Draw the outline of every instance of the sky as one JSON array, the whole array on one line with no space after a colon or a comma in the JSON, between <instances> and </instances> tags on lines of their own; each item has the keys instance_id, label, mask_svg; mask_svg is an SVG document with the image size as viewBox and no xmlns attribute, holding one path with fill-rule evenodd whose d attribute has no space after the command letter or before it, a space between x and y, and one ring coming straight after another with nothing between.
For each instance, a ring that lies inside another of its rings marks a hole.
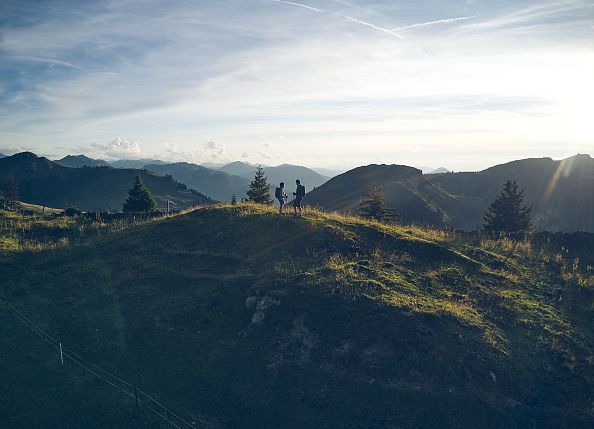
<instances>
[{"instance_id":1,"label":"sky","mask_svg":"<svg viewBox=\"0 0 594 429\"><path fill-rule=\"evenodd\" d=\"M340 169L373 163L401 164L473 171L514 159L546 156L558 159L578 153L594 153L594 2L590 0L537 1L513 0L251 0L59 1L1 0L0 5L0 152L7 154L28 150L52 158L81 153L98 159L150 158L201 163L239 160L270 165L285 163Z\"/></svg>"}]
</instances>

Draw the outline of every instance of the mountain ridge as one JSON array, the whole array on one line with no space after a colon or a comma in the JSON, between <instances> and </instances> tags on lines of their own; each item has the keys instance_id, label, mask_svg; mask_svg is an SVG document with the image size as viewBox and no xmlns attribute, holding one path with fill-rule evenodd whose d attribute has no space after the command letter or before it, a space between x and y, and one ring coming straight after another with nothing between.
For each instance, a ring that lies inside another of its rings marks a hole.
<instances>
[{"instance_id":1,"label":"mountain ridge","mask_svg":"<svg viewBox=\"0 0 594 429\"><path fill-rule=\"evenodd\" d=\"M551 158L530 158L497 165L478 172L469 172L398 176L397 166L379 166L374 164L356 168L333 178L307 196L305 203L328 210L356 212L361 198L367 194L373 184L383 188L387 205L401 212L403 222L418 223L440 227L447 226L467 230L480 228L484 211L500 191L506 180L517 180L521 189L525 189L526 204L533 207L533 219L535 227L540 230L567 231L594 231L594 203L591 196L594 192L594 160L588 155L578 155L554 162Z\"/></svg>"},{"instance_id":2,"label":"mountain ridge","mask_svg":"<svg viewBox=\"0 0 594 429\"><path fill-rule=\"evenodd\" d=\"M160 208L165 209L169 200L171 209L181 209L200 204L211 204L215 202L206 196L188 188L184 185L176 182L170 177L161 176L142 170L120 169L104 166L89 168L75 168L65 167L44 157L39 157L31 152L24 152L0 159L0 177L13 176L19 184L21 199L25 202L59 208L76 207L83 210L94 211L120 210L135 177L139 175L154 196Z\"/></svg>"}]
</instances>

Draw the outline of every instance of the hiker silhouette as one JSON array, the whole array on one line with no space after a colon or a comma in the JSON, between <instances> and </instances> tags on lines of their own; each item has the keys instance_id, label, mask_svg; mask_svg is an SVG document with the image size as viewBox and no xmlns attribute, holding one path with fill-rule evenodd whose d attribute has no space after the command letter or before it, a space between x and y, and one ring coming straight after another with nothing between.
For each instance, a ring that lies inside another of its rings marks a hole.
<instances>
[{"instance_id":1,"label":"hiker silhouette","mask_svg":"<svg viewBox=\"0 0 594 429\"><path fill-rule=\"evenodd\" d=\"M288 197L286 193L284 191L284 182L281 182L275 191L275 197L279 202L279 214L283 214L283 208L286 203L287 197Z\"/></svg>"},{"instance_id":2,"label":"hiker silhouette","mask_svg":"<svg viewBox=\"0 0 594 429\"><path fill-rule=\"evenodd\" d=\"M296 181L296 192L293 193L294 197L293 203L294 209L294 215L297 216L301 216L302 204L302 202L306 194L306 190L304 185L300 185L302 184L298 178Z\"/></svg>"}]
</instances>

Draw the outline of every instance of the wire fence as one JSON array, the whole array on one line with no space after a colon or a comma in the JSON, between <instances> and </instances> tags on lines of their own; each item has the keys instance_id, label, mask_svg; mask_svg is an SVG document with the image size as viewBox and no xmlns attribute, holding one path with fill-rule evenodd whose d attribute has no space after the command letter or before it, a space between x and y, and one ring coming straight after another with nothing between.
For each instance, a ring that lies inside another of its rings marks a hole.
<instances>
[{"instance_id":1,"label":"wire fence","mask_svg":"<svg viewBox=\"0 0 594 429\"><path fill-rule=\"evenodd\" d=\"M169 425L177 429L192 428L196 428L195 424L183 418L142 390L135 385L128 382L84 358L72 350L50 335L37 324L25 315L8 301L0 299L0 303L4 305L7 309L11 310L13 315L29 329L41 338L59 353L63 362L64 358L68 359L84 370L88 372L123 394L133 399L139 406L141 405L149 410Z\"/></svg>"}]
</instances>

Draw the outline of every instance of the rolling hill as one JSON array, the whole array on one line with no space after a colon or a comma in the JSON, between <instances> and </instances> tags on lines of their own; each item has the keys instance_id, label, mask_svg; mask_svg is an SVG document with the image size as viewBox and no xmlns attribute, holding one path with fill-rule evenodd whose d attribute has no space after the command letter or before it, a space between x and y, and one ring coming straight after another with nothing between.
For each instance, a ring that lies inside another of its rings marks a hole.
<instances>
[{"instance_id":1,"label":"rolling hill","mask_svg":"<svg viewBox=\"0 0 594 429\"><path fill-rule=\"evenodd\" d=\"M144 167L146 170L161 174L166 174L170 175L177 181L185 184L189 187L213 198L219 201L230 201L233 194L239 200L245 196L249 185L249 181L242 177L228 174L222 171L208 169L208 168L194 164L183 162L170 164L156 165L149 164Z\"/></svg>"},{"instance_id":2,"label":"rolling hill","mask_svg":"<svg viewBox=\"0 0 594 429\"><path fill-rule=\"evenodd\" d=\"M373 165L357 168L336 177L309 194L306 200L307 204L330 210L356 212L361 197L367 193L373 184L383 188L387 205L396 209L401 213L403 222L453 227L472 231L481 226L483 212L500 191L506 180L517 180L520 187L525 190L525 203L533 208L533 225L540 230L567 231L594 231L594 160L588 155L578 155L558 162L548 158L520 160L492 167L481 172L449 173L422 175L420 171L409 167L390 165Z\"/></svg>"},{"instance_id":3,"label":"rolling hill","mask_svg":"<svg viewBox=\"0 0 594 429\"><path fill-rule=\"evenodd\" d=\"M145 184L153 194L160 208L166 208L168 199L171 203L171 209L181 209L200 204L211 204L213 200L176 182L170 177L166 177L140 170L126 169L116 169L109 167L98 167L68 168L29 152L25 152L0 159L0 177L11 175L18 181L21 199L25 202L54 207L77 207L83 210L120 210L135 175L139 174Z\"/></svg>"},{"instance_id":4,"label":"rolling hill","mask_svg":"<svg viewBox=\"0 0 594 429\"><path fill-rule=\"evenodd\" d=\"M288 192L292 192L295 187L295 180L300 179L302 184L306 186L307 190L311 190L321 185L326 182L328 178L309 168L287 164L283 164L278 166L272 167L267 166L263 167L268 180L271 185L272 191L281 182L285 182ZM253 180L256 167L246 163L238 161L223 166L218 170L234 175L240 176L249 180Z\"/></svg>"},{"instance_id":5,"label":"rolling hill","mask_svg":"<svg viewBox=\"0 0 594 429\"><path fill-rule=\"evenodd\" d=\"M529 243L492 242L457 234L408 227L390 226L309 210L300 220L276 215L273 208L243 205L202 209L68 246L39 248L34 252L7 252L0 239L0 272L3 284L0 312L0 373L0 417L5 427L166 427L144 402L136 406L134 392L146 393L187 423L178 427L228 428L247 427L270 428L338 427L343 428L465 428L486 427L591 428L594 424L592 405L594 336L591 302L594 297L594 276L571 262L578 256L592 264L593 236L585 234L571 238L576 245L567 245L568 235L550 235ZM63 366L47 335L63 343L67 353L84 366L67 357ZM43 226L24 222L32 231L44 237ZM32 323L44 330L39 338ZM121 391L101 380L111 380Z\"/></svg>"},{"instance_id":6,"label":"rolling hill","mask_svg":"<svg viewBox=\"0 0 594 429\"><path fill-rule=\"evenodd\" d=\"M90 158L83 155L68 155L63 158L58 160L54 160L54 162L63 166L73 168L88 167L109 166L110 164L103 160Z\"/></svg>"}]
</instances>

